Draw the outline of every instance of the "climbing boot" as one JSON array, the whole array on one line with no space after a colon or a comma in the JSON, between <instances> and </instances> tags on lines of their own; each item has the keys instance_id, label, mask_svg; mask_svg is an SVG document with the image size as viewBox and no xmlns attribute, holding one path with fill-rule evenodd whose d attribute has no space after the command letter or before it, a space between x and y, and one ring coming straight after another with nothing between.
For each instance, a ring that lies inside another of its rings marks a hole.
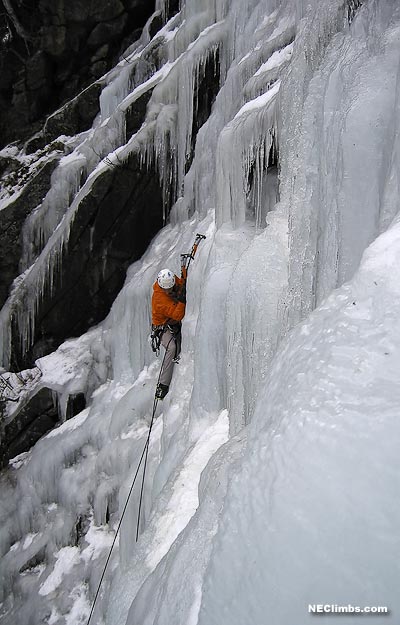
<instances>
[{"instance_id":1,"label":"climbing boot","mask_svg":"<svg viewBox=\"0 0 400 625\"><path fill-rule=\"evenodd\" d=\"M169 386L165 385L160 383L157 387L155 397L160 400L164 399L167 394L169 390Z\"/></svg>"}]
</instances>

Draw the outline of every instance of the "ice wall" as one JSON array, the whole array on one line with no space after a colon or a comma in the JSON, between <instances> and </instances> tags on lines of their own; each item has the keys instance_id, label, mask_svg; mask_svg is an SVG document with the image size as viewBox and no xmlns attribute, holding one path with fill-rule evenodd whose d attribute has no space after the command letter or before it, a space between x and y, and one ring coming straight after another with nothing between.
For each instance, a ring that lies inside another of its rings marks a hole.
<instances>
[{"instance_id":1,"label":"ice wall","mask_svg":"<svg viewBox=\"0 0 400 625\"><path fill-rule=\"evenodd\" d=\"M400 512L396 496L400 474L397 445L399 390L396 372L397 362L399 295L397 272L400 251L398 218L395 225L369 248L354 279L331 295L286 341L275 361L256 408L253 422L249 428L247 448L240 471L230 484L208 568L205 572L199 624L265 622L265 615L275 623L314 622L316 616L308 612L308 604L324 604L345 606L387 606L391 615L347 616L346 622L395 623L400 608L397 588L400 576L398 528ZM325 614L324 622L336 622L339 616Z\"/></svg>"},{"instance_id":2,"label":"ice wall","mask_svg":"<svg viewBox=\"0 0 400 625\"><path fill-rule=\"evenodd\" d=\"M286 258L281 248L262 265L264 247L258 236L240 253L240 261L231 275L227 266L210 274L201 300L214 317L220 303L213 288L229 305L225 322L228 360L221 360L219 350L214 365L196 368L192 401L209 407L228 400L233 432L240 422L236 409L246 421L246 391L256 405L254 419L247 430L247 447L239 469L235 458L229 470L229 485L222 502L216 495L212 503L201 502L198 512L132 602L127 623L279 623L307 622L308 603L388 607L392 615L369 617L374 623L394 622L399 608L396 588L399 580L396 495L400 473L396 452L396 416L399 402L392 358L396 358L398 289L392 276L398 261L398 223L370 248L353 280L323 303L324 297L354 275L366 246L383 230L397 213L398 170L399 9L392 3L365 3L356 15L338 2L311 6L300 25L288 71L283 74L276 136L279 136L280 204L272 221L286 215L289 235L289 282L286 300L282 289L277 299L279 312L272 336L279 343L279 336L320 303L319 309L287 339L259 382L255 369L270 361L264 354L253 357L258 341L250 338L259 329L264 341L268 332L257 313L257 301L269 322L274 318L265 305L266 282L248 298L248 291L263 265L266 280L275 285L273 270ZM229 183L218 159L216 170L226 217L246 221L240 175L233 175ZM211 118L202 130L197 144L198 172L205 173L212 143L221 147L221 135L217 133L217 107L235 70L231 67ZM210 324L201 307L196 332L201 335L204 327L205 343L216 325L218 334L222 331L217 319ZM201 175L189 183L212 205L215 185L205 185ZM239 139L230 152L225 149L228 175L243 144ZM216 500L223 511L210 531L206 516ZM222 226L214 239L214 254L225 234ZM200 359L201 345L195 350L195 364ZM216 373L227 363L227 376ZM201 400L201 387L212 390ZM203 345L204 360L211 346ZM350 29L343 24L351 16Z\"/></svg>"},{"instance_id":3,"label":"ice wall","mask_svg":"<svg viewBox=\"0 0 400 625\"><path fill-rule=\"evenodd\" d=\"M397 384L399 223L396 219L399 169L398 96L400 12L394 1L285 3L262 0L222 2L186 0L178 17L161 33L166 42L163 64L154 76L145 78L155 87L143 129L108 158L122 158L133 149L158 163L162 181L175 186L178 197L168 226L155 238L145 255L129 269L125 286L104 323L74 346L80 367L89 339L96 343L98 388L89 390L88 409L41 440L27 456L15 460L3 480L0 540L3 574L1 614L5 624L46 622L50 625L85 623L147 436L160 361L154 360L147 341L151 287L160 266L179 271L179 252L189 250L196 231L206 234L190 273L187 312L183 325L183 354L166 400L158 406L150 447L139 543L135 544L139 487L134 488L94 614L94 623L110 625L199 625L273 622L282 625L308 621L307 603L387 605L392 613L373 622L394 623L398 609L398 535ZM219 57L221 86L210 117L198 133L191 169L186 168L195 110L193 72L200 71L209 51ZM116 96L121 110L142 91L117 69L104 92L101 109L112 118ZM90 177L79 193L90 192ZM48 383L57 386L57 374Z\"/></svg>"},{"instance_id":4,"label":"ice wall","mask_svg":"<svg viewBox=\"0 0 400 625\"><path fill-rule=\"evenodd\" d=\"M293 324L306 314L336 287L352 276L367 245L386 228L397 213L398 181L398 75L399 60L398 37L398 7L392 2L366 2L359 10L349 31L332 32L336 17L333 2L322 21L318 13L310 12L306 27L302 29L297 40L298 50L282 88L282 100L292 99L290 106L283 106L282 140L287 145L282 154L281 190L289 214L291 255L290 266L290 286L292 297L289 315ZM332 41L322 55L320 48L324 39Z\"/></svg>"}]
</instances>

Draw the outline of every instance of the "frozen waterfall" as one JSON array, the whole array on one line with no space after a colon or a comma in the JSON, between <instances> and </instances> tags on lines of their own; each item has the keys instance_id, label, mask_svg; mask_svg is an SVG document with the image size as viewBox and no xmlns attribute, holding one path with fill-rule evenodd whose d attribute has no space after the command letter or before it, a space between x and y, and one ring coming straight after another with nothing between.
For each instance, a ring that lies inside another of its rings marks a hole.
<instances>
[{"instance_id":1,"label":"frozen waterfall","mask_svg":"<svg viewBox=\"0 0 400 625\"><path fill-rule=\"evenodd\" d=\"M24 227L23 267L0 316L0 340L4 363L8 366L11 316L18 316L21 341L30 345L38 303L46 286L50 289L79 207L105 169L135 153L143 164L155 164L164 196L175 200L170 214L142 258L129 267L124 285L105 320L81 337L69 340L36 363L43 373L38 384L53 390L64 413L68 394L82 392L88 401L84 411L49 432L30 451L14 458L0 476L0 622L4 625L82 625L86 623L147 436L160 364L149 346L151 288L160 267L168 266L178 274L180 253L189 251L197 231L207 236L190 268L181 362L175 369L170 393L158 407L150 442L139 541L135 542L140 483L135 484L93 613L91 625L287 625L339 621L337 613L313 614L308 605L387 607L388 614L343 614L339 620L345 624L396 625L400 611L399 413L400 267L400 5L395 0L184 0L179 10L152 39L147 28L139 41L104 78L99 114L91 130L68 139L70 150L53 174L51 190ZM218 91L207 119L195 133L199 82L209 63L218 68ZM144 123L130 138L126 136L127 107L151 90ZM148 59L157 46L158 57L152 72ZM157 10L167 16L166 3L158 2Z\"/></svg>"}]
</instances>

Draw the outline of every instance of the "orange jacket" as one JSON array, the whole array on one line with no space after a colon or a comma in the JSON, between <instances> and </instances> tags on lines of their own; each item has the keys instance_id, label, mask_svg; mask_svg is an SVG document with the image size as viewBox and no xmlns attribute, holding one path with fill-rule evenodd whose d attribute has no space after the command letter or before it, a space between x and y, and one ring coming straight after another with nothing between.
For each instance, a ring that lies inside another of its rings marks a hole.
<instances>
[{"instance_id":1,"label":"orange jacket","mask_svg":"<svg viewBox=\"0 0 400 625\"><path fill-rule=\"evenodd\" d=\"M152 325L163 325L170 320L173 322L178 322L182 320L185 314L185 304L181 302L175 302L173 298L166 291L160 287L156 281L153 286L152 305ZM184 278L175 277L175 284L179 286L183 285L185 281Z\"/></svg>"}]
</instances>

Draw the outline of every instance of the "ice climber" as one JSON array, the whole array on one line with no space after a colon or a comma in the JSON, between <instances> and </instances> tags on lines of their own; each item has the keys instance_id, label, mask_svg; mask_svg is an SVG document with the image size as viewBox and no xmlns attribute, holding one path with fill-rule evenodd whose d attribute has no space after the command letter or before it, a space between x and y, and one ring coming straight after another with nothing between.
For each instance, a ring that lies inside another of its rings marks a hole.
<instances>
[{"instance_id":1,"label":"ice climber","mask_svg":"<svg viewBox=\"0 0 400 625\"><path fill-rule=\"evenodd\" d=\"M166 351L158 385L156 391L157 399L163 399L168 392L173 372L174 364L178 362L181 349L181 321L185 315L186 295L186 270L183 266L181 279L168 269L161 269L153 286L152 305L152 339L158 338Z\"/></svg>"}]
</instances>

